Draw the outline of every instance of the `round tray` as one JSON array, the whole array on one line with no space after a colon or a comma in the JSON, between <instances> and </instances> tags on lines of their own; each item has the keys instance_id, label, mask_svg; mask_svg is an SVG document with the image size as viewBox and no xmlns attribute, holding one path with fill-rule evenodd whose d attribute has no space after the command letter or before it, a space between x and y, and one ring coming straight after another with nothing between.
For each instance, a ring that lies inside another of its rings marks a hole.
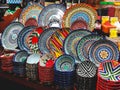
<instances>
[{"instance_id":1,"label":"round tray","mask_svg":"<svg viewBox=\"0 0 120 90\"><path fill-rule=\"evenodd\" d=\"M119 58L119 51L117 45L113 42L109 40L105 39L103 39L101 40L95 41L91 46L89 50L89 59L93 62L98 66L99 66L99 64L107 60L118 60Z\"/></svg>"},{"instance_id":2,"label":"round tray","mask_svg":"<svg viewBox=\"0 0 120 90\"><path fill-rule=\"evenodd\" d=\"M95 9L91 6L87 4L83 3L79 4L77 4L73 5L65 11L65 15L64 13L62 21L62 26L63 28L68 27L68 28L71 27L72 23L79 19L84 19L88 24L88 29L91 31L93 31L94 27L94 24L97 19L97 13Z\"/></svg>"},{"instance_id":3,"label":"round tray","mask_svg":"<svg viewBox=\"0 0 120 90\"><path fill-rule=\"evenodd\" d=\"M76 48L77 46L78 41L84 36L91 34L91 31L84 29L77 29L79 30L75 30L71 31L64 41L64 46L63 44L64 50L65 53L70 55L74 57L76 60L76 61L80 61L77 56Z\"/></svg>"},{"instance_id":4,"label":"round tray","mask_svg":"<svg viewBox=\"0 0 120 90\"><path fill-rule=\"evenodd\" d=\"M82 38L81 37L81 41L80 39L79 41L76 48L78 58L82 61L89 60L89 56L88 58L89 55L88 54L90 46L96 41L104 38L102 37L104 36L100 36L96 34L89 34L91 35L87 35Z\"/></svg>"},{"instance_id":5,"label":"round tray","mask_svg":"<svg viewBox=\"0 0 120 90\"><path fill-rule=\"evenodd\" d=\"M59 27L59 29L62 25L61 26L62 20L62 19L64 12L66 9L64 5L62 4L51 4L47 6L41 11L41 12L38 19L38 24L39 26L43 26L44 28L44 26L53 27Z\"/></svg>"},{"instance_id":6,"label":"round tray","mask_svg":"<svg viewBox=\"0 0 120 90\"><path fill-rule=\"evenodd\" d=\"M2 39L2 45L5 49L9 49L13 50L17 48L18 46L17 42L17 38L19 34L20 31L24 28L23 24L22 24L18 22L13 22L9 24L5 29L2 34L1 41Z\"/></svg>"}]
</instances>

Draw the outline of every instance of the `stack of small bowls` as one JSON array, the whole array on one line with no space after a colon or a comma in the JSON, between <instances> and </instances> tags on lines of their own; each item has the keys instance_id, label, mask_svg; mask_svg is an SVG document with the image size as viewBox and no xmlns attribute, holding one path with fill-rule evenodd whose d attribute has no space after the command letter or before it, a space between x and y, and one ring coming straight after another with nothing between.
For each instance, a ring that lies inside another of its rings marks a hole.
<instances>
[{"instance_id":1,"label":"stack of small bowls","mask_svg":"<svg viewBox=\"0 0 120 90\"><path fill-rule=\"evenodd\" d=\"M15 55L13 59L13 65L14 65L13 69L13 73L17 76L24 77L26 72L24 71L26 70L25 67L26 61L29 54L28 55L27 51L21 50L22 51L18 51Z\"/></svg>"},{"instance_id":2,"label":"stack of small bowls","mask_svg":"<svg viewBox=\"0 0 120 90\"><path fill-rule=\"evenodd\" d=\"M75 74L75 60L72 56L65 54L64 54L60 56L56 59L55 63L54 68L55 77L54 75L55 79L54 77L55 85L57 86L61 89L72 89L74 86L74 82L75 78L74 80Z\"/></svg>"},{"instance_id":3,"label":"stack of small bowls","mask_svg":"<svg viewBox=\"0 0 120 90\"><path fill-rule=\"evenodd\" d=\"M75 85L77 90L96 90L97 75L97 68L95 64L93 62L89 61L84 61L82 62L77 64L76 69L76 81Z\"/></svg>"},{"instance_id":4,"label":"stack of small bowls","mask_svg":"<svg viewBox=\"0 0 120 90\"><path fill-rule=\"evenodd\" d=\"M98 72L97 76L98 76L97 82L97 86L96 90L120 90L120 63L118 61L114 60L110 60L106 61L100 64L98 68Z\"/></svg>"}]
</instances>

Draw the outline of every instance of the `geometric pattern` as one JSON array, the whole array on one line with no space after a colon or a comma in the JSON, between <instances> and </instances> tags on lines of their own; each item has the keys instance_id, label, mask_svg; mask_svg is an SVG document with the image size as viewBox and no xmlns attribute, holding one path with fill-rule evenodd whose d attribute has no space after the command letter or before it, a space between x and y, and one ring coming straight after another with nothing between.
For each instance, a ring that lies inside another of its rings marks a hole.
<instances>
[{"instance_id":1,"label":"geometric pattern","mask_svg":"<svg viewBox=\"0 0 120 90\"><path fill-rule=\"evenodd\" d=\"M101 77L105 79L105 80L116 81L120 81L120 63L117 61L113 60L109 61L111 60L101 63L98 69L98 73L100 76Z\"/></svg>"}]
</instances>

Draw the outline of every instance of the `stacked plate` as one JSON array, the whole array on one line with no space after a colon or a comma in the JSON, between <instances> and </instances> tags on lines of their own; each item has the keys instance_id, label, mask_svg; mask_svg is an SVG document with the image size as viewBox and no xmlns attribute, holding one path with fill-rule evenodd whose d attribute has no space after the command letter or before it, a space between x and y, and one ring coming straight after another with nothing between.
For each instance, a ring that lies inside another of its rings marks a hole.
<instances>
[{"instance_id":1,"label":"stacked plate","mask_svg":"<svg viewBox=\"0 0 120 90\"><path fill-rule=\"evenodd\" d=\"M28 53L26 51L22 50L20 51L18 51L15 55L13 59L13 66L14 64L13 68L13 72L16 76L17 75L21 77L25 76L25 66L28 55Z\"/></svg>"},{"instance_id":2,"label":"stacked plate","mask_svg":"<svg viewBox=\"0 0 120 90\"><path fill-rule=\"evenodd\" d=\"M84 61L82 62L78 64L77 63L76 74L76 89L79 90L95 90L96 88L97 74L96 76L97 70L97 68L95 64L90 61Z\"/></svg>"},{"instance_id":3,"label":"stacked plate","mask_svg":"<svg viewBox=\"0 0 120 90\"><path fill-rule=\"evenodd\" d=\"M106 61L100 64L100 66L98 68L98 75L97 86L96 90L120 90L120 63L118 61L114 60L110 60Z\"/></svg>"},{"instance_id":4,"label":"stacked plate","mask_svg":"<svg viewBox=\"0 0 120 90\"><path fill-rule=\"evenodd\" d=\"M26 75L29 80L37 80L38 78L38 63L40 58L40 54L34 54L36 53L32 54L29 56L28 57L26 63Z\"/></svg>"},{"instance_id":5,"label":"stacked plate","mask_svg":"<svg viewBox=\"0 0 120 90\"><path fill-rule=\"evenodd\" d=\"M59 86L59 88L64 88L65 89L72 88L74 84L74 79L75 75L74 77L75 73L75 69L74 64L75 66L75 61L73 57L69 55L64 54L59 57L57 59L55 63L54 71L55 69L54 74L55 72L55 84Z\"/></svg>"}]
</instances>

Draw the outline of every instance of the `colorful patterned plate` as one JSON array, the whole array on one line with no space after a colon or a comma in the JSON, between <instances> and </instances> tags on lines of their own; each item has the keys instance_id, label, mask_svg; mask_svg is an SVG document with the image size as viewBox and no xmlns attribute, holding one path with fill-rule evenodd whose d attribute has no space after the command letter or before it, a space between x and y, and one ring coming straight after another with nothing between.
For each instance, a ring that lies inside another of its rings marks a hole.
<instances>
[{"instance_id":1,"label":"colorful patterned plate","mask_svg":"<svg viewBox=\"0 0 120 90\"><path fill-rule=\"evenodd\" d=\"M31 31L29 36L28 37L27 42L28 40L28 44L31 52L36 53L40 53L40 51L38 47L38 42L40 34L42 33L44 29L41 27L37 27L39 28L36 28L32 31Z\"/></svg>"},{"instance_id":2,"label":"colorful patterned plate","mask_svg":"<svg viewBox=\"0 0 120 90\"><path fill-rule=\"evenodd\" d=\"M12 22L12 23L8 25L5 29L2 34L1 41L2 41L2 45L5 49L9 49L13 50L17 48L18 46L17 42L17 38L19 34L20 31L24 28L23 24L22 24L18 22Z\"/></svg>"},{"instance_id":3,"label":"colorful patterned plate","mask_svg":"<svg viewBox=\"0 0 120 90\"><path fill-rule=\"evenodd\" d=\"M118 60L119 58L119 51L117 45L113 42L109 40L105 39L101 40L99 40L94 42L91 46L89 50L89 59L93 62L98 66L99 66L99 64L107 60Z\"/></svg>"},{"instance_id":4,"label":"colorful patterned plate","mask_svg":"<svg viewBox=\"0 0 120 90\"><path fill-rule=\"evenodd\" d=\"M38 47L39 49L42 54L49 53L50 51L47 46L48 41L51 36L55 31L59 29L60 28L55 27L51 27L51 28L46 29L40 34L38 43Z\"/></svg>"},{"instance_id":5,"label":"colorful patterned plate","mask_svg":"<svg viewBox=\"0 0 120 90\"><path fill-rule=\"evenodd\" d=\"M19 21L24 25L25 25L25 23L29 18L33 18L37 20L38 23L38 17L41 11L44 7L41 5L37 3L31 3L33 4L28 4L22 11L20 15Z\"/></svg>"},{"instance_id":6,"label":"colorful patterned plate","mask_svg":"<svg viewBox=\"0 0 120 90\"><path fill-rule=\"evenodd\" d=\"M64 46L64 51L65 53L70 55L74 57L76 60L76 61L80 61L77 56L76 48L77 46L78 41L84 36L91 34L91 31L90 31L86 29L80 29L72 31L71 31L67 37L66 38L64 42L63 48Z\"/></svg>"},{"instance_id":7,"label":"colorful patterned plate","mask_svg":"<svg viewBox=\"0 0 120 90\"><path fill-rule=\"evenodd\" d=\"M102 37L104 36L100 36L96 34L89 34L91 35L87 35L82 38L81 39L78 43L77 47L76 48L78 58L82 61L89 60L88 54L90 46L96 41L104 38Z\"/></svg>"},{"instance_id":8,"label":"colorful patterned plate","mask_svg":"<svg viewBox=\"0 0 120 90\"><path fill-rule=\"evenodd\" d=\"M51 4L47 6L41 11L41 12L39 16L38 21L39 26L42 26L45 27L43 26L47 27L45 26L50 27L57 27L61 28L62 24L60 23L62 23L62 19L64 12L66 9L64 5L62 4Z\"/></svg>"},{"instance_id":9,"label":"colorful patterned plate","mask_svg":"<svg viewBox=\"0 0 120 90\"><path fill-rule=\"evenodd\" d=\"M91 31L93 31L94 27L94 24L97 19L97 13L95 9L92 9L94 8L89 5L84 3L80 3L82 4L77 4L73 5L65 11L65 15L64 13L62 21L62 26L63 28L66 27L68 28L72 26L70 25L74 24L72 23L79 19L84 19L88 24L88 29Z\"/></svg>"},{"instance_id":10,"label":"colorful patterned plate","mask_svg":"<svg viewBox=\"0 0 120 90\"><path fill-rule=\"evenodd\" d=\"M110 61L106 61L100 64L98 68L98 75L103 79L107 81L105 82L109 81L118 82L120 83L120 63L118 61L114 60L108 60Z\"/></svg>"},{"instance_id":11,"label":"colorful patterned plate","mask_svg":"<svg viewBox=\"0 0 120 90\"><path fill-rule=\"evenodd\" d=\"M17 40L18 45L21 50L24 50L28 52L29 53L30 53L30 49L27 42L29 42L27 40L30 33L30 32L36 28L35 26L27 26L29 27L24 27L19 34Z\"/></svg>"}]
</instances>

